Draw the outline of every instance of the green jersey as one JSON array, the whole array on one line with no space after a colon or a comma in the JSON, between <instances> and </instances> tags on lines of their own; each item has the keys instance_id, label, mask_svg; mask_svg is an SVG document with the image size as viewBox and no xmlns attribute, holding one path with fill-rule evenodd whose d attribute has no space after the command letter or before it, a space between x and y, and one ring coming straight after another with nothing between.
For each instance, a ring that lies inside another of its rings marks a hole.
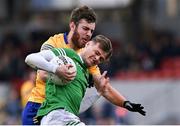
<instances>
[{"instance_id":1,"label":"green jersey","mask_svg":"<svg viewBox=\"0 0 180 126\"><path fill-rule=\"evenodd\" d=\"M71 49L59 48L54 48L52 50L56 56L63 55L65 55L69 57L75 62L77 71L75 79L67 84L67 85L62 86L56 85L49 80L46 83L46 98L45 100L38 111L37 116L42 116L46 115L53 110L63 108L68 111L76 115L79 114L80 102L81 104L82 98L83 98L88 84L88 80L87 79L89 76L88 70L81 58L75 51Z\"/></svg>"}]
</instances>

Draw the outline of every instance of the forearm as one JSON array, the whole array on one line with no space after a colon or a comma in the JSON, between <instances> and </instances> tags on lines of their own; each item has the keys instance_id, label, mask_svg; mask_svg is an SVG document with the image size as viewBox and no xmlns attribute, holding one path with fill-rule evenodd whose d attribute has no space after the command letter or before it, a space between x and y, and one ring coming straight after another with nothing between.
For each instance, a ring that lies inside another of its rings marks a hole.
<instances>
[{"instance_id":1,"label":"forearm","mask_svg":"<svg viewBox=\"0 0 180 126\"><path fill-rule=\"evenodd\" d=\"M120 94L117 90L110 86L108 86L106 91L105 92L104 91L102 95L108 100L112 103L118 106L123 107L129 110L130 111L134 112L138 112L143 115L145 116L146 114L147 113L143 110L144 108L141 104L133 103L129 101L127 101L125 97Z\"/></svg>"},{"instance_id":2,"label":"forearm","mask_svg":"<svg viewBox=\"0 0 180 126\"><path fill-rule=\"evenodd\" d=\"M140 104L132 103L132 102L125 100L127 99L123 96L115 89L111 86L109 81L109 77L106 77L106 72L107 74L106 70L101 76L96 76L95 79L96 79L95 82L95 86L98 90L98 92L99 90L101 95L102 95L108 100L112 103L118 106L123 107L129 110L130 111L134 112L138 112L143 115L144 115L145 117L146 113L143 109L145 108Z\"/></svg>"},{"instance_id":3,"label":"forearm","mask_svg":"<svg viewBox=\"0 0 180 126\"><path fill-rule=\"evenodd\" d=\"M123 107L123 105L126 100L126 98L122 95L115 89L109 84L108 83L106 90L103 92L102 93L103 96L112 103L118 106Z\"/></svg>"},{"instance_id":4,"label":"forearm","mask_svg":"<svg viewBox=\"0 0 180 126\"><path fill-rule=\"evenodd\" d=\"M44 56L46 55L42 55L39 53L34 53L29 55L28 55L25 60L26 63L33 68L37 69L41 69L49 72L55 73L56 69L57 69L58 65L55 65L47 61L46 57Z\"/></svg>"},{"instance_id":5,"label":"forearm","mask_svg":"<svg viewBox=\"0 0 180 126\"><path fill-rule=\"evenodd\" d=\"M100 95L104 96L104 97L112 103L114 104L122 107L125 100L126 100L125 97L120 94L117 90L113 88L109 82L109 79L105 77L104 79L106 80L105 82L102 78L102 75L93 75L93 78L95 83L94 83L96 88Z\"/></svg>"}]
</instances>

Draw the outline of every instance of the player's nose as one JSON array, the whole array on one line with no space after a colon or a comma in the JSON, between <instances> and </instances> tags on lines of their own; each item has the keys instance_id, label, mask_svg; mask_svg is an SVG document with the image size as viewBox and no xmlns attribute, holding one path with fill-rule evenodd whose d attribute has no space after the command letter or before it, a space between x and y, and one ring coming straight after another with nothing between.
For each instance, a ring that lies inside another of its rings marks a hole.
<instances>
[{"instance_id":1,"label":"player's nose","mask_svg":"<svg viewBox=\"0 0 180 126\"><path fill-rule=\"evenodd\" d=\"M88 40L92 35L92 34L91 30L88 30L86 35L87 35Z\"/></svg>"}]
</instances>

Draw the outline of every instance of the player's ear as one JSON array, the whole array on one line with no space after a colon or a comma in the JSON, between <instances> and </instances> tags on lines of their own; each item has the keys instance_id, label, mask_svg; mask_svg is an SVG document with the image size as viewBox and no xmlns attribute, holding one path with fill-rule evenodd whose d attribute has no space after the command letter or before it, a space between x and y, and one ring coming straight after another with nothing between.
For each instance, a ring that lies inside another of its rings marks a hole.
<instances>
[{"instance_id":1,"label":"player's ear","mask_svg":"<svg viewBox=\"0 0 180 126\"><path fill-rule=\"evenodd\" d=\"M72 29L74 31L76 26L74 22L70 22L69 26L71 31Z\"/></svg>"}]
</instances>

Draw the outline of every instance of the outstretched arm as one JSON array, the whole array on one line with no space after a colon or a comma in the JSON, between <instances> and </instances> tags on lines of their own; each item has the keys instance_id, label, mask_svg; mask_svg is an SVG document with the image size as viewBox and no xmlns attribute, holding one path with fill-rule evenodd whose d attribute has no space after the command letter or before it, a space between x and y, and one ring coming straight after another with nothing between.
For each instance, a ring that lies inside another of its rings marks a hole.
<instances>
[{"instance_id":1,"label":"outstretched arm","mask_svg":"<svg viewBox=\"0 0 180 126\"><path fill-rule=\"evenodd\" d=\"M118 106L123 107L129 110L130 111L134 112L138 112L143 115L147 114L146 113L143 109L145 108L140 104L132 103L129 101L114 88L110 85L109 78L110 77L106 77L107 71L105 71L101 76L97 76L95 80L95 86L99 92L103 96L112 103ZM104 86L106 88L103 90L98 90L100 86Z\"/></svg>"},{"instance_id":2,"label":"outstretched arm","mask_svg":"<svg viewBox=\"0 0 180 126\"><path fill-rule=\"evenodd\" d=\"M112 103L118 106L123 107L123 104L126 100L126 98L122 95L115 89L111 86L109 81L109 77L106 77L107 71L105 71L102 75L94 77L96 78L95 81L95 86L101 95L103 96ZM104 88L99 88L103 86L104 86ZM102 89L104 90L101 90Z\"/></svg>"}]
</instances>

